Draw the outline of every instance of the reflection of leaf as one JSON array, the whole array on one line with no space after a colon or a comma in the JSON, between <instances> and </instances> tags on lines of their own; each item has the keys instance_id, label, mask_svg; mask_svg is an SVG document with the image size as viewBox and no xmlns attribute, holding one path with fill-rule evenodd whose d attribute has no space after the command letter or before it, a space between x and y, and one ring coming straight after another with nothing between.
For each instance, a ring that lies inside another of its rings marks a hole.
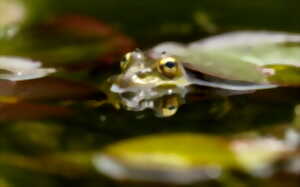
<instances>
[{"instance_id":1,"label":"reflection of leaf","mask_svg":"<svg viewBox=\"0 0 300 187\"><path fill-rule=\"evenodd\" d=\"M92 86L78 82L65 80L57 78L45 78L43 79L39 79L22 81L16 82L4 81L0 81L0 100L1 104L0 109L0 120L8 120L31 119L37 119L55 117L64 117L69 116L75 112L66 107L61 106L57 106L42 104L34 104L28 102L39 101L65 101L66 99L69 101L75 100L79 100L91 98L97 98L98 101L105 98L104 94L102 93L96 88Z\"/></svg>"},{"instance_id":2,"label":"reflection of leaf","mask_svg":"<svg viewBox=\"0 0 300 187\"><path fill-rule=\"evenodd\" d=\"M41 156L31 157L14 154L6 153L2 153L0 157L0 164L14 166L18 168L23 168L28 169L42 173L53 174L62 176L67 177L75 177L87 175L91 170L91 166L89 162L91 153L86 153L84 154L75 152L77 153L59 153L51 155L47 155Z\"/></svg>"},{"instance_id":3,"label":"reflection of leaf","mask_svg":"<svg viewBox=\"0 0 300 187\"><path fill-rule=\"evenodd\" d=\"M58 118L67 117L74 113L73 112L72 110L65 107L56 106L52 106L39 104L34 104L22 103L10 104L0 103L0 120L30 120L34 119L53 118Z\"/></svg>"},{"instance_id":4,"label":"reflection of leaf","mask_svg":"<svg viewBox=\"0 0 300 187\"><path fill-rule=\"evenodd\" d=\"M45 78L43 79L30 80L24 81L20 81L16 83L7 81L0 81L0 96L15 97L19 100L37 100L58 99L70 99L87 98L97 94L101 94L95 87L85 84L78 82L65 80L57 78Z\"/></svg>"}]
</instances>

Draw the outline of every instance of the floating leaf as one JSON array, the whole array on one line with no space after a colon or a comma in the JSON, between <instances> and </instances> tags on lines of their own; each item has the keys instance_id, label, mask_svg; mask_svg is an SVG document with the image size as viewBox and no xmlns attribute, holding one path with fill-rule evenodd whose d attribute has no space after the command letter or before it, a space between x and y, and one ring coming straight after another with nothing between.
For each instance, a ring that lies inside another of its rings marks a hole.
<instances>
[{"instance_id":1,"label":"floating leaf","mask_svg":"<svg viewBox=\"0 0 300 187\"><path fill-rule=\"evenodd\" d=\"M188 183L192 181L218 177L220 167L230 167L236 165L236 160L228 145L228 142L221 139L207 136L200 136L189 134L175 134L173 135L167 135L143 137L121 142L108 147L104 151L101 155L95 158L95 165L100 171L117 179L126 179L141 180L163 182ZM157 175L153 173L158 172Z\"/></svg>"},{"instance_id":2,"label":"floating leaf","mask_svg":"<svg viewBox=\"0 0 300 187\"><path fill-rule=\"evenodd\" d=\"M195 42L189 45L183 54L179 55L179 58L184 62L186 67L197 71L224 79L243 81L265 84L264 83L283 85L300 85L300 74L298 73L300 64L300 35L276 32L236 32L222 35ZM283 72L279 70L284 66L288 67L289 71L292 75L288 75L287 71ZM288 76L284 81L274 78L279 76L281 77Z\"/></svg>"},{"instance_id":3,"label":"floating leaf","mask_svg":"<svg viewBox=\"0 0 300 187\"><path fill-rule=\"evenodd\" d=\"M216 179L220 176L222 171L229 171L232 169L237 169L241 171L255 172L263 168L279 157L280 153L285 153L291 150L282 142L273 138L231 139L233 140L218 137L196 134L169 134L165 135L155 135L137 138L117 143L110 146L103 150L103 153L95 157L95 166L101 172L114 178L121 180L136 180L175 183L193 183L197 181L212 179Z\"/></svg>"},{"instance_id":4,"label":"floating leaf","mask_svg":"<svg viewBox=\"0 0 300 187\"><path fill-rule=\"evenodd\" d=\"M274 72L268 78L270 82L273 82L277 84L288 86L299 86L300 80L300 67L298 67L290 65L268 65L264 67Z\"/></svg>"},{"instance_id":5,"label":"floating leaf","mask_svg":"<svg viewBox=\"0 0 300 187\"><path fill-rule=\"evenodd\" d=\"M4 73L0 73L0 79L15 81L34 79L44 77L56 71L54 68L42 68L40 62L36 62L29 59L14 57L6 57L0 56L0 69L8 72Z\"/></svg>"}]
</instances>

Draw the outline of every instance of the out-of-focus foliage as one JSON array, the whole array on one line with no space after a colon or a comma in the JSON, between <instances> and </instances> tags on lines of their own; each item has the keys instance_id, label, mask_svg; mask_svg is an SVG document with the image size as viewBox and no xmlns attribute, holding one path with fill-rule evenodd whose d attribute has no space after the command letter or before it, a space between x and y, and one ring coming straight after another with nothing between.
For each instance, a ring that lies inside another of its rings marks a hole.
<instances>
[{"instance_id":1,"label":"out-of-focus foliage","mask_svg":"<svg viewBox=\"0 0 300 187\"><path fill-rule=\"evenodd\" d=\"M287 142L281 141L275 138L262 138L258 137L246 138L240 137L236 139L230 139L222 137L205 136L200 134L183 134L173 134L157 135L138 138L120 142L107 147L103 152L95 157L94 162L99 171L114 178L121 180L135 180L181 184L189 183L193 183L204 180L217 179L227 175L226 173L237 169L241 172L245 171L249 174L259 177L264 177L269 176L272 171L268 173L267 169L275 160L279 160L282 156L296 150ZM160 173L162 175L153 175L153 173ZM293 132L298 137L297 132Z\"/></svg>"},{"instance_id":2,"label":"out-of-focus foliage","mask_svg":"<svg viewBox=\"0 0 300 187\"><path fill-rule=\"evenodd\" d=\"M211 34L243 29L259 29L293 31L300 31L299 20L300 14L298 10L300 3L294 0L266 0L242 1L232 0L224 1L208 0L198 1L188 0L183 2L178 0L170 1L147 0L143 1L130 0L126 1L118 0L105 1L93 0L86 1L72 0L61 1L55 0L1 0L0 5L0 55L20 56L42 61L48 67L57 67L58 73L54 77L17 82L0 81L0 186L83 186L87 187L102 186L129 186L104 177L96 171L91 161L94 154L101 152L104 147L129 138L157 133L174 133L189 132L217 136L231 136L238 137L246 131L255 139L258 135L276 137L283 141L286 128L299 128L299 88L277 89L257 92L251 95L244 95L225 98L218 96L223 91L203 88L197 94L189 95L187 103L174 117L167 119L156 118L148 111L134 113L115 109L111 106L102 103L99 107L95 107L94 101L101 101L106 98L98 90L102 81L118 70L119 57L125 52L135 47L146 48L171 39L179 42L194 41ZM275 174L264 179L246 175L239 170L235 170L232 174L218 180L202 182L201 186L281 186L299 186L299 177L297 172L281 172L285 171L295 171L300 168L292 167L291 163L296 163L298 156L295 152L292 156L285 155L275 165L286 166L285 170L273 170ZM285 79L292 80L297 71L292 71ZM291 72L287 66L277 71ZM271 77L284 82L282 77ZM215 155L217 160L223 154ZM208 145L217 140L209 140ZM133 184L143 186L146 184Z\"/></svg>"}]
</instances>

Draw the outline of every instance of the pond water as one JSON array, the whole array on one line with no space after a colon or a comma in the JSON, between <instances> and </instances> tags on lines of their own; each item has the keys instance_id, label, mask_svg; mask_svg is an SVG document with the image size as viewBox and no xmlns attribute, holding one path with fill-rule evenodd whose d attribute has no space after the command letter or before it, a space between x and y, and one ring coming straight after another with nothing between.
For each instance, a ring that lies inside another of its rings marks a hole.
<instances>
[{"instance_id":1,"label":"pond water","mask_svg":"<svg viewBox=\"0 0 300 187\"><path fill-rule=\"evenodd\" d=\"M271 76L267 83L276 85L269 89L235 91L213 86L194 85L185 90L191 79L176 79L175 83L183 86L177 90L168 83L167 89L158 86L159 97L136 106L130 94L111 93L111 82L118 80L118 85L125 85L129 83L111 77L121 74L120 62L124 54L137 48L143 51L166 41L174 41L185 44L219 34L232 31L252 30L256 32L263 30L299 33L300 29L298 22L300 15L296 8L300 3L292 0L229 1L223 2L207 0L197 2L191 1L147 1L140 2L115 0L104 2L93 0L86 2L77 1L35 0L2 0L0 6L0 22L0 127L0 186L83 186L87 187L100 186L268 186L299 186L300 167L299 162L300 92L299 81L300 73L297 58L298 42L288 42L279 46L266 46L264 59L271 59L268 52L272 51L272 58L286 56L290 64L279 63L265 66L267 73L274 70L281 76ZM155 73L166 72L168 78L173 78L173 70L155 69ZM161 63L166 64L177 60L178 55L175 60L168 56L163 56ZM142 89L144 96L153 97L152 89ZM225 52L218 58L232 62ZM249 76L240 72L234 72L235 76L241 75L248 80ZM203 71L201 75L191 69L197 78L203 78ZM120 101L120 97L127 99L127 107ZM231 85L245 85L240 82L230 82ZM213 81L220 81L221 77L215 76ZM261 50L257 48L256 55L261 55ZM215 58L214 53L206 57ZM253 82L260 85L267 82ZM229 66L221 66L228 70ZM191 59L199 58L192 55Z\"/></svg>"}]
</instances>

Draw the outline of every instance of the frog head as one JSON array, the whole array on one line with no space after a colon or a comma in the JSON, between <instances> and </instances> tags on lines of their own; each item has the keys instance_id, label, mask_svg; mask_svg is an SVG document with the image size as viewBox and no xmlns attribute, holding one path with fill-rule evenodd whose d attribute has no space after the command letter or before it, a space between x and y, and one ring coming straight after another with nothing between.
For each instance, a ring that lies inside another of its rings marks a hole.
<instances>
[{"instance_id":1,"label":"frog head","mask_svg":"<svg viewBox=\"0 0 300 187\"><path fill-rule=\"evenodd\" d=\"M176 57L163 53L158 58L154 58L139 50L135 50L135 51L127 53L123 58L121 62L121 73L112 79L112 85L109 91L116 93L120 96L121 102L126 108L130 110L140 111L147 108L151 108L157 111L164 111L166 110L157 109L155 104L157 100L166 96L176 95L183 98L187 92L187 87L190 83L188 77L182 64L178 61ZM163 116L165 114L158 114Z\"/></svg>"}]
</instances>

